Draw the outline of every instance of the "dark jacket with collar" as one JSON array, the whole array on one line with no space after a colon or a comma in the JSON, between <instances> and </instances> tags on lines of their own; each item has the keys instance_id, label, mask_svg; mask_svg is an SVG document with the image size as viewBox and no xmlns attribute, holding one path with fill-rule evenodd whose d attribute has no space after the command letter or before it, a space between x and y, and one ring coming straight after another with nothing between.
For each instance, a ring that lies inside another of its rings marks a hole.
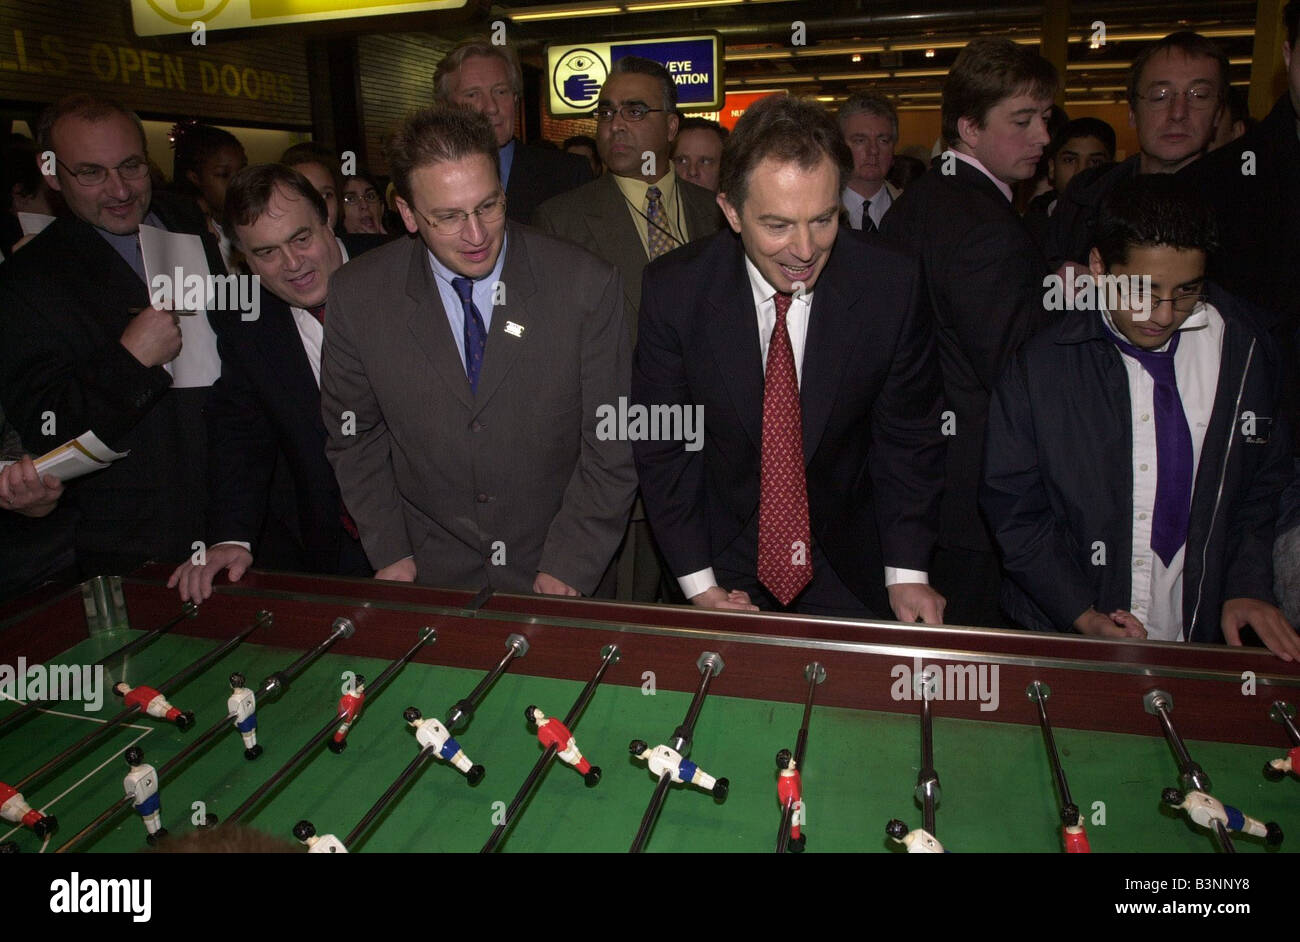
<instances>
[{"instance_id":1,"label":"dark jacket with collar","mask_svg":"<svg viewBox=\"0 0 1300 942\"><path fill-rule=\"evenodd\" d=\"M1121 162L1080 171L1058 197L1056 207L1046 227L1046 237L1042 247L1051 271L1056 271L1066 261L1086 266L1095 223L1102 201L1117 185L1138 175L1140 166L1140 154L1135 154Z\"/></svg>"},{"instance_id":2,"label":"dark jacket with collar","mask_svg":"<svg viewBox=\"0 0 1300 942\"><path fill-rule=\"evenodd\" d=\"M990 412L981 505L996 535L1008 577L1003 586L1003 606L1020 625L1039 630L1066 630L1090 606L1103 613L1131 607L1132 477L1131 399L1122 357L1096 312L1075 312L1040 333L1018 354L1000 382ZM1219 382L1194 482L1183 583L1184 624L1188 641L1221 642L1220 614L1225 599L1247 597L1272 602L1272 551L1278 499L1290 473L1285 421L1275 418L1280 375L1276 351L1246 304L1211 284L1210 299L1225 320Z\"/></svg>"},{"instance_id":3,"label":"dark jacket with collar","mask_svg":"<svg viewBox=\"0 0 1300 942\"><path fill-rule=\"evenodd\" d=\"M978 512L977 501L989 397L1011 354L1049 320L1042 303L1047 268L1037 245L1001 190L977 168L952 157L952 174L944 173L945 158L940 154L930 171L913 181L883 220L882 236L919 256L929 304L932 311L944 388L945 408L953 413L946 458L946 481L941 512L939 546L981 552L992 552L992 541Z\"/></svg>"},{"instance_id":4,"label":"dark jacket with collar","mask_svg":"<svg viewBox=\"0 0 1300 942\"><path fill-rule=\"evenodd\" d=\"M514 153L506 189L508 219L529 224L537 207L550 198L579 187L591 180L590 164L587 160L577 155L526 143L516 140Z\"/></svg>"},{"instance_id":5,"label":"dark jacket with collar","mask_svg":"<svg viewBox=\"0 0 1300 942\"><path fill-rule=\"evenodd\" d=\"M0 400L29 452L39 455L91 429L111 448L131 453L108 468L71 483L64 501L75 508L77 556L84 573L126 571L151 557L167 561L183 559L204 530L206 449L201 412L209 389L174 389L163 366L145 367L118 342L135 309L149 305L148 286L91 224L71 215L55 221L0 268ZM225 273L218 247L195 202L173 194L154 192L150 209L169 230L201 235L212 273Z\"/></svg>"}]
</instances>

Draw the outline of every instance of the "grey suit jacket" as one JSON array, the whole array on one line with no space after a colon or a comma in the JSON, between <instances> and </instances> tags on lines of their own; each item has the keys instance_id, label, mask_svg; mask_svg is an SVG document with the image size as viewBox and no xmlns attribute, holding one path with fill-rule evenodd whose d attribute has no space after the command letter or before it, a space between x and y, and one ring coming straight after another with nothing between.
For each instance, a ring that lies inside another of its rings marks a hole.
<instances>
[{"instance_id":1,"label":"grey suit jacket","mask_svg":"<svg viewBox=\"0 0 1300 942\"><path fill-rule=\"evenodd\" d=\"M505 298L493 311L476 395L472 395L421 239L398 240L353 260L331 279L321 375L322 414L329 436L326 450L369 557L377 569L413 554L419 583L475 589L488 585L503 591L531 591L536 572L545 571L588 595L595 589L623 535L637 481L629 442L597 439L597 407L616 404L630 387L630 346L617 270L577 247L509 222L502 282Z\"/></svg>"},{"instance_id":2,"label":"grey suit jacket","mask_svg":"<svg viewBox=\"0 0 1300 942\"><path fill-rule=\"evenodd\" d=\"M632 317L630 327L635 331L635 317L640 305L642 272L649 259L614 174L606 173L592 182L547 200L538 209L533 222L538 228L574 242L617 267L621 273L628 310ZM713 192L678 177L677 181L688 240L692 241L711 235L722 226L723 218Z\"/></svg>"}]
</instances>

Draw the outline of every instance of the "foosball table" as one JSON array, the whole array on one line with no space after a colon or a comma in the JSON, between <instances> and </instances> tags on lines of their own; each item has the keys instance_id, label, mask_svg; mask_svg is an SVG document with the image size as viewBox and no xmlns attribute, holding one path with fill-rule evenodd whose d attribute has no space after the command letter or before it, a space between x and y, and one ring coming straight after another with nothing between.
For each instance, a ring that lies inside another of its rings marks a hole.
<instances>
[{"instance_id":1,"label":"foosball table","mask_svg":"<svg viewBox=\"0 0 1300 942\"><path fill-rule=\"evenodd\" d=\"M553 851L932 852L1285 851L1300 822L1300 739L1294 720L1300 669L1260 649L1105 640L1034 633L622 604L592 600L451 591L381 582L252 572L197 607L183 607L160 566L29 599L0 611L0 839L8 852L130 851L236 822L315 852Z\"/></svg>"}]
</instances>

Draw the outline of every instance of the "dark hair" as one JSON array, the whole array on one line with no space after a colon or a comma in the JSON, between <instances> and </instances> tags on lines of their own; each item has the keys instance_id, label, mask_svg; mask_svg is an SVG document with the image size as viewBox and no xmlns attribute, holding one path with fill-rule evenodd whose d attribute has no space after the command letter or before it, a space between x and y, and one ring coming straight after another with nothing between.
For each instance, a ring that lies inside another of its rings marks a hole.
<instances>
[{"instance_id":1,"label":"dark hair","mask_svg":"<svg viewBox=\"0 0 1300 942\"><path fill-rule=\"evenodd\" d=\"M1283 11L1283 21L1285 26L1288 42L1294 53L1298 32L1300 28L1300 0L1289 0Z\"/></svg>"},{"instance_id":2,"label":"dark hair","mask_svg":"<svg viewBox=\"0 0 1300 942\"><path fill-rule=\"evenodd\" d=\"M198 189L187 177L188 171L198 173L205 162L227 147L233 147L244 153L244 147L233 134L218 127L190 122L182 122L172 128L172 138L174 150L173 185L178 191L198 196ZM212 207L213 212L219 212L220 207Z\"/></svg>"},{"instance_id":3,"label":"dark hair","mask_svg":"<svg viewBox=\"0 0 1300 942\"><path fill-rule=\"evenodd\" d=\"M438 162L459 160L474 154L481 154L489 158L499 181L500 175L499 152L494 131L487 117L471 109L453 106L439 105L421 109L409 115L393 133L387 144L386 154L394 185L399 195L410 205L412 198L410 185L412 173L417 169Z\"/></svg>"},{"instance_id":4,"label":"dark hair","mask_svg":"<svg viewBox=\"0 0 1300 942\"><path fill-rule=\"evenodd\" d=\"M982 37L971 41L958 55L944 84L941 109L942 133L945 143L950 146L960 140L958 121L962 118L970 118L983 128L989 111L1004 99L1023 93L1036 98L1053 99L1060 83L1056 68L1035 50L1004 38Z\"/></svg>"},{"instance_id":5,"label":"dark hair","mask_svg":"<svg viewBox=\"0 0 1300 942\"><path fill-rule=\"evenodd\" d=\"M657 61L643 57L631 55L623 57L615 61L609 72L610 76L621 74L637 74L646 75L658 80L662 87L664 111L676 113L678 101L676 84L665 66Z\"/></svg>"},{"instance_id":6,"label":"dark hair","mask_svg":"<svg viewBox=\"0 0 1300 942\"><path fill-rule=\"evenodd\" d=\"M41 191L44 181L39 167L37 149L30 139L15 136L5 143L0 159L0 210L9 210L12 206L14 187L18 188L20 194L29 198Z\"/></svg>"},{"instance_id":7,"label":"dark hair","mask_svg":"<svg viewBox=\"0 0 1300 942\"><path fill-rule=\"evenodd\" d=\"M1103 200L1093 233L1092 241L1107 268L1127 261L1130 249L1135 246L1168 246L1180 249L1196 249L1211 254L1218 248L1217 227L1213 210L1200 194L1183 179L1171 174L1142 174L1116 186Z\"/></svg>"},{"instance_id":8,"label":"dark hair","mask_svg":"<svg viewBox=\"0 0 1300 942\"><path fill-rule=\"evenodd\" d=\"M594 154L597 153L597 144L594 138L584 135L574 135L566 139L562 142L561 149L566 151L572 146L581 146L590 148Z\"/></svg>"},{"instance_id":9,"label":"dark hair","mask_svg":"<svg viewBox=\"0 0 1300 942\"><path fill-rule=\"evenodd\" d=\"M1114 161L1116 146L1116 135L1112 126L1106 121L1092 117L1083 117L1068 121L1055 135L1048 149L1048 154L1053 157L1072 139L1087 137L1094 137L1101 141L1107 153L1108 160Z\"/></svg>"},{"instance_id":10,"label":"dark hair","mask_svg":"<svg viewBox=\"0 0 1300 942\"><path fill-rule=\"evenodd\" d=\"M147 139L142 122L136 113L127 109L114 99L79 92L60 99L46 108L39 117L35 131L37 152L52 150L52 130L56 122L65 117L73 116L92 123L96 123L116 114L123 115L133 122L140 135L142 152L147 156Z\"/></svg>"},{"instance_id":11,"label":"dark hair","mask_svg":"<svg viewBox=\"0 0 1300 942\"><path fill-rule=\"evenodd\" d=\"M227 189L222 229L237 245L239 241L236 227L253 225L265 211L277 187L281 187L308 201L324 225L328 222L328 211L324 198L304 175L291 167L276 162L245 167L232 178Z\"/></svg>"},{"instance_id":12,"label":"dark hair","mask_svg":"<svg viewBox=\"0 0 1300 942\"><path fill-rule=\"evenodd\" d=\"M314 141L307 141L289 146L280 157L280 163L295 168L310 163L315 163L324 167L334 179L337 196L341 198L343 186L340 161L337 153L324 144Z\"/></svg>"},{"instance_id":13,"label":"dark hair","mask_svg":"<svg viewBox=\"0 0 1300 942\"><path fill-rule=\"evenodd\" d=\"M892 165L886 176L887 181L892 184L900 190L905 190L908 185L928 170L925 162L911 155L896 154Z\"/></svg>"},{"instance_id":14,"label":"dark hair","mask_svg":"<svg viewBox=\"0 0 1300 942\"><path fill-rule=\"evenodd\" d=\"M860 113L869 114L888 119L891 123L895 136L898 136L898 119L896 107L885 96L875 93L859 92L850 95L838 111L838 119L842 125L847 118Z\"/></svg>"},{"instance_id":15,"label":"dark hair","mask_svg":"<svg viewBox=\"0 0 1300 942\"><path fill-rule=\"evenodd\" d=\"M730 134L729 130L717 122L697 116L688 116L680 119L678 134L690 130L704 130L713 132L718 136L720 143L724 145Z\"/></svg>"},{"instance_id":16,"label":"dark hair","mask_svg":"<svg viewBox=\"0 0 1300 942\"><path fill-rule=\"evenodd\" d=\"M840 174L840 190L853 170L853 158L836 121L822 105L813 100L775 94L759 100L749 107L737 123L724 148L719 177L719 190L736 209L742 208L747 192L748 179L753 169L764 159L769 157L782 162L795 162L801 169L812 169L825 157L830 157Z\"/></svg>"},{"instance_id":17,"label":"dark hair","mask_svg":"<svg viewBox=\"0 0 1300 942\"><path fill-rule=\"evenodd\" d=\"M437 63L433 78L435 99L444 104L450 104L453 91L450 87L451 76L461 68L466 59L472 57L496 58L504 63L515 97L523 97L522 71L517 53L511 44L499 45L492 43L488 37L480 35L466 38L458 43Z\"/></svg>"},{"instance_id":18,"label":"dark hair","mask_svg":"<svg viewBox=\"0 0 1300 942\"><path fill-rule=\"evenodd\" d=\"M1229 87L1229 60L1220 47L1211 40L1194 31L1181 30L1169 34L1141 51L1130 67L1127 92L1129 104L1135 104L1139 96L1139 86L1144 68L1150 59L1158 53L1176 50L1190 58L1203 57L1212 59L1218 64L1219 78L1219 95L1223 99Z\"/></svg>"},{"instance_id":19,"label":"dark hair","mask_svg":"<svg viewBox=\"0 0 1300 942\"><path fill-rule=\"evenodd\" d=\"M1248 96L1246 89L1238 87L1230 87L1227 94L1228 120L1234 123L1239 121L1248 126L1252 120L1249 109Z\"/></svg>"}]
</instances>

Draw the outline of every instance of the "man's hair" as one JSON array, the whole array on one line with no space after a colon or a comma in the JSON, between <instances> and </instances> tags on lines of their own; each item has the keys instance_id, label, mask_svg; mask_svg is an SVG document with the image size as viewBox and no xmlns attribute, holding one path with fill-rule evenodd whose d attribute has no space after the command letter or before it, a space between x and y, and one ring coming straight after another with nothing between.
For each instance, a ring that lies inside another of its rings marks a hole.
<instances>
[{"instance_id":1,"label":"man's hair","mask_svg":"<svg viewBox=\"0 0 1300 942\"><path fill-rule=\"evenodd\" d=\"M1222 100L1226 97L1229 86L1229 60L1221 48L1209 38L1190 30L1181 30L1169 34L1143 49L1134 60L1129 71L1127 93L1130 104L1135 105L1139 96L1143 70L1151 58L1158 53L1178 51L1188 58L1205 57L1213 60L1218 64L1219 78L1218 94Z\"/></svg>"},{"instance_id":2,"label":"man's hair","mask_svg":"<svg viewBox=\"0 0 1300 942\"><path fill-rule=\"evenodd\" d=\"M306 177L297 170L283 164L268 163L245 167L232 177L227 189L223 218L223 231L238 245L239 241L237 226L252 226L266 210L277 186L306 200L315 211L322 224L327 224L328 213L325 200Z\"/></svg>"},{"instance_id":3,"label":"man's hair","mask_svg":"<svg viewBox=\"0 0 1300 942\"><path fill-rule=\"evenodd\" d=\"M858 92L850 95L838 111L838 117L841 127L847 119L857 114L869 114L889 120L897 138L899 128L897 111L894 105L885 97L876 93L864 92Z\"/></svg>"},{"instance_id":4,"label":"man's hair","mask_svg":"<svg viewBox=\"0 0 1300 942\"><path fill-rule=\"evenodd\" d=\"M775 94L759 100L748 108L737 123L724 147L719 178L719 190L738 211L746 198L749 175L761 161L768 158L784 163L795 162L801 169L810 170L828 156L839 170L840 191L853 170L853 158L836 121L822 105L813 100Z\"/></svg>"},{"instance_id":5,"label":"man's hair","mask_svg":"<svg viewBox=\"0 0 1300 942\"><path fill-rule=\"evenodd\" d=\"M716 121L696 116L688 116L680 119L678 135L689 130L701 130L710 131L716 134L720 143L724 146L730 134L729 130Z\"/></svg>"},{"instance_id":6,"label":"man's hair","mask_svg":"<svg viewBox=\"0 0 1300 942\"><path fill-rule=\"evenodd\" d=\"M1048 149L1048 155L1054 157L1070 140L1087 137L1094 137L1101 141L1107 153L1107 159L1113 162L1116 150L1116 135L1112 126L1106 121L1093 117L1081 117L1067 122L1056 134Z\"/></svg>"},{"instance_id":7,"label":"man's hair","mask_svg":"<svg viewBox=\"0 0 1300 942\"><path fill-rule=\"evenodd\" d=\"M188 171L199 172L205 162L227 147L232 147L244 151L243 145L233 134L215 126L190 122L182 122L173 128L174 163L172 181L178 191L198 195L198 188L187 179ZM219 213L221 207L211 207L214 212Z\"/></svg>"},{"instance_id":8,"label":"man's hair","mask_svg":"<svg viewBox=\"0 0 1300 942\"><path fill-rule=\"evenodd\" d=\"M142 153L147 156L147 138L141 120L135 112L129 110L114 99L83 93L78 93L63 97L46 108L39 117L35 131L37 152L41 153L53 149L52 132L55 123L66 117L75 117L88 122L97 123L115 115L123 115L133 122L140 136Z\"/></svg>"},{"instance_id":9,"label":"man's hair","mask_svg":"<svg viewBox=\"0 0 1300 942\"><path fill-rule=\"evenodd\" d=\"M479 35L466 38L455 45L437 64L433 78L435 100L449 105L453 93L452 78L459 70L466 59L474 56L500 59L504 63L513 94L517 97L523 97L522 71L517 53L510 43L502 45L493 44L488 37Z\"/></svg>"},{"instance_id":10,"label":"man's hair","mask_svg":"<svg viewBox=\"0 0 1300 942\"><path fill-rule=\"evenodd\" d=\"M616 60L610 70L608 75L635 74L646 75L658 80L662 86L663 108L666 112L675 113L677 108L678 96L675 82L665 66L654 60L637 56L626 56Z\"/></svg>"},{"instance_id":11,"label":"man's hair","mask_svg":"<svg viewBox=\"0 0 1300 942\"><path fill-rule=\"evenodd\" d=\"M1196 249L1211 254L1218 248L1217 227L1213 210L1200 194L1184 180L1172 174L1141 174L1115 187L1102 202L1091 240L1106 267L1126 263L1132 247L1167 246L1179 249Z\"/></svg>"},{"instance_id":12,"label":"man's hair","mask_svg":"<svg viewBox=\"0 0 1300 942\"><path fill-rule=\"evenodd\" d=\"M1234 123L1240 121L1248 131L1253 122L1249 109L1248 95L1246 89L1239 87L1230 87L1227 96L1227 119Z\"/></svg>"},{"instance_id":13,"label":"man's hair","mask_svg":"<svg viewBox=\"0 0 1300 942\"><path fill-rule=\"evenodd\" d=\"M324 167L334 179L337 194L341 199L343 185L340 160L336 152L324 144L316 141L306 141L292 145L283 152L279 162L286 166L296 168L308 163L315 163Z\"/></svg>"},{"instance_id":14,"label":"man's hair","mask_svg":"<svg viewBox=\"0 0 1300 942\"><path fill-rule=\"evenodd\" d=\"M24 137L14 135L0 150L0 210L7 211L12 208L14 189L22 196L31 198L41 191L43 179L34 142Z\"/></svg>"},{"instance_id":15,"label":"man's hair","mask_svg":"<svg viewBox=\"0 0 1300 942\"><path fill-rule=\"evenodd\" d=\"M1283 11L1283 19L1288 43L1294 52L1298 33L1300 29L1300 0L1289 0Z\"/></svg>"},{"instance_id":16,"label":"man's hair","mask_svg":"<svg viewBox=\"0 0 1300 942\"><path fill-rule=\"evenodd\" d=\"M594 138L586 135L576 135L566 138L562 143L561 148L566 151L572 146L582 146L590 148L594 154L597 153L597 143Z\"/></svg>"},{"instance_id":17,"label":"man's hair","mask_svg":"<svg viewBox=\"0 0 1300 942\"><path fill-rule=\"evenodd\" d=\"M1060 83L1056 68L1035 50L1004 38L981 37L971 41L957 56L943 87L941 113L943 139L949 147L959 141L958 121L962 118L972 119L980 128L984 127L989 111L1004 99L1020 94L1027 94L1034 98L1053 99Z\"/></svg>"},{"instance_id":18,"label":"man's hair","mask_svg":"<svg viewBox=\"0 0 1300 942\"><path fill-rule=\"evenodd\" d=\"M494 131L487 117L470 109L456 106L437 105L421 109L407 116L388 141L386 153L392 180L399 194L407 204L412 204L411 177L416 169L439 162L459 160L475 154L481 154L489 158L499 181L500 175L499 152Z\"/></svg>"}]
</instances>

